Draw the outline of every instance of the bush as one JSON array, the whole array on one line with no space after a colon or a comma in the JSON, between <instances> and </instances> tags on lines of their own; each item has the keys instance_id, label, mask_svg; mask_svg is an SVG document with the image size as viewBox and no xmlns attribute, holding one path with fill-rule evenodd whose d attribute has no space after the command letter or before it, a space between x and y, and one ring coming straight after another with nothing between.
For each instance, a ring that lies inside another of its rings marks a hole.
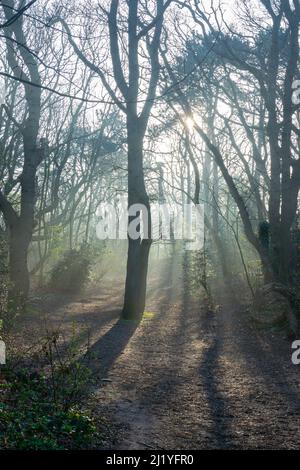
<instances>
[{"instance_id":1,"label":"bush","mask_svg":"<svg viewBox=\"0 0 300 470\"><path fill-rule=\"evenodd\" d=\"M95 440L97 432L95 424L89 414L75 407L68 409L64 409L49 397L49 385L45 377L36 375L32 377L28 369L22 369L9 374L0 385L2 392L7 391L10 397L8 401L0 402L0 448L5 449L36 450L59 450L71 448L81 448L88 447Z\"/></svg>"},{"instance_id":2,"label":"bush","mask_svg":"<svg viewBox=\"0 0 300 470\"><path fill-rule=\"evenodd\" d=\"M89 280L89 277L92 265L92 257L90 248L86 245L84 245L78 250L70 250L65 252L61 260L53 268L50 275L50 288L56 291L71 292L76 292L81 291Z\"/></svg>"},{"instance_id":3,"label":"bush","mask_svg":"<svg viewBox=\"0 0 300 470\"><path fill-rule=\"evenodd\" d=\"M35 358L35 367L27 365L20 366L18 362L13 366L3 368L0 377L0 449L37 450L54 450L95 448L99 446L100 435L95 421L88 410L82 408L81 404L89 395L89 387L91 379L91 373L89 368L74 359L74 354L72 349L62 356L57 346L58 338L56 334L46 338L41 350L39 359ZM37 368L40 359L42 367Z\"/></svg>"}]
</instances>

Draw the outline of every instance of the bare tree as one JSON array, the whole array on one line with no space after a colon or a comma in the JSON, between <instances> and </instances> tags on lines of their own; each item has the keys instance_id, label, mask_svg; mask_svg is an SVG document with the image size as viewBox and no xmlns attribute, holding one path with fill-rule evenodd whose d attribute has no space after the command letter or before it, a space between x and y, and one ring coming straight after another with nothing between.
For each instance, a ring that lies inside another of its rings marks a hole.
<instances>
[{"instance_id":1,"label":"bare tree","mask_svg":"<svg viewBox=\"0 0 300 470\"><path fill-rule=\"evenodd\" d=\"M22 137L24 153L22 171L18 178L21 188L20 205L17 209L1 189L0 193L0 208L3 213L6 225L9 232L9 267L11 287L11 298L20 302L24 301L28 293L29 287L29 276L27 263L28 249L31 240L34 227L34 217L36 194L36 174L43 157L43 149L38 144L38 136L40 123L41 103L41 89L24 83L24 88L26 104L26 117L24 121L19 127ZM26 80L39 84L41 81L36 58L29 52L23 28L23 17L14 18L14 1L10 0L0 1L7 21L6 32L7 61L15 77L22 77Z\"/></svg>"},{"instance_id":2,"label":"bare tree","mask_svg":"<svg viewBox=\"0 0 300 470\"><path fill-rule=\"evenodd\" d=\"M150 216L150 204L145 184L143 163L144 159L144 143L145 135L155 97L160 74L159 49L164 19L164 15L172 0L157 0L154 12L149 11L147 3L143 3L138 0L123 2L112 0L108 11L104 10L108 26L110 49L110 58L112 65L114 81L117 91L109 83L102 69L88 59L87 55L83 53L74 40L70 29L66 22L60 18L53 21L60 21L64 26L74 50L83 63L99 76L108 94L115 104L125 113L126 119L128 155L128 206L141 205L146 207ZM125 296L123 311L123 318L139 318L143 312L145 307L148 261L151 244L151 224L150 222L148 238L142 238L141 223L138 228L139 235L136 240L129 238L129 242ZM142 80L147 82L147 90L141 92ZM141 69L147 64L147 74L141 74ZM129 225L133 219L129 216ZM126 24L126 31L124 34L124 24ZM148 16L149 22L144 21Z\"/></svg>"}]
</instances>

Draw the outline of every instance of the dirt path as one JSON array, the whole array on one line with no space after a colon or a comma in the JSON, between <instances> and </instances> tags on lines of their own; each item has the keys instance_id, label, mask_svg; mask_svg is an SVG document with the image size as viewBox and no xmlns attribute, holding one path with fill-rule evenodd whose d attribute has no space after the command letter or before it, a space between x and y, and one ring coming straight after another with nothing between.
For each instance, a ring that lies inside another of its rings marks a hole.
<instances>
[{"instance_id":1,"label":"dirt path","mask_svg":"<svg viewBox=\"0 0 300 470\"><path fill-rule=\"evenodd\" d=\"M227 303L218 313L213 313L190 296L188 283L182 283L183 275L180 265L174 261L167 263L163 278L168 280L169 285L157 282L153 290L154 298L150 294L149 311L140 327L118 324L115 336L111 335L111 345L121 337L124 348L112 365L105 372L105 378L110 381L96 393L99 401L113 418L121 424L123 430L115 444L115 449L169 449L252 448L300 448L300 369L291 364L290 343L268 334L257 333L248 326L240 311ZM104 357L107 351L101 340L94 349L99 358Z\"/></svg>"},{"instance_id":2,"label":"dirt path","mask_svg":"<svg viewBox=\"0 0 300 470\"><path fill-rule=\"evenodd\" d=\"M189 281L183 274L181 262L174 256L164 261L160 271L155 270L150 273L149 301L144 319L140 325L117 321L122 301L120 286L104 286L103 293L86 296L76 300L64 299L64 303L49 303L43 317L35 316L35 327L39 332L42 321L52 328L64 328L66 333L76 325L79 341L83 340L87 328L90 332L91 352L97 381L95 406L100 416L104 413L116 424L119 431L114 442L107 442L107 448L124 449L174 449L179 450L219 448L248 449L300 448L300 368L292 365L290 343L271 334L254 331L248 324L240 308L225 302L217 314L210 311L203 300L198 301L191 296ZM34 329L31 316L27 321L31 337Z\"/></svg>"}]
</instances>

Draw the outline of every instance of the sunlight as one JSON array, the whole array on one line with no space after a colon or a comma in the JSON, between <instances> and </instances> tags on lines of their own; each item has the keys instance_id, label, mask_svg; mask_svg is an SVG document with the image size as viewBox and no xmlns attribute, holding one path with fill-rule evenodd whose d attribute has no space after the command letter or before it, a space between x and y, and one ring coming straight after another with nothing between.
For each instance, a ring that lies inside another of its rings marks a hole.
<instances>
[{"instance_id":1,"label":"sunlight","mask_svg":"<svg viewBox=\"0 0 300 470\"><path fill-rule=\"evenodd\" d=\"M195 121L193 116L191 115L186 115L184 119L186 128L189 132L193 132L195 125Z\"/></svg>"},{"instance_id":2,"label":"sunlight","mask_svg":"<svg viewBox=\"0 0 300 470\"><path fill-rule=\"evenodd\" d=\"M217 111L218 109L219 114L226 118L229 118L232 112L232 107L227 103L223 100L218 100L217 107Z\"/></svg>"},{"instance_id":3,"label":"sunlight","mask_svg":"<svg viewBox=\"0 0 300 470\"><path fill-rule=\"evenodd\" d=\"M124 465L131 468L200 464L199 450L300 450L300 312L300 53L300 0L47 0L0 0L1 37L0 102L0 449L7 455L51 455L85 456L93 452L100 465Z\"/></svg>"}]
</instances>

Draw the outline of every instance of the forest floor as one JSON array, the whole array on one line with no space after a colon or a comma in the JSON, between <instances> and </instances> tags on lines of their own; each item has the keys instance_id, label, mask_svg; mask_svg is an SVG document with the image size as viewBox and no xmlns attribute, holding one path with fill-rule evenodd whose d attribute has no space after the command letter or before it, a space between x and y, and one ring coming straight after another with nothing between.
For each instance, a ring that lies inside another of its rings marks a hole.
<instances>
[{"instance_id":1,"label":"forest floor","mask_svg":"<svg viewBox=\"0 0 300 470\"><path fill-rule=\"evenodd\" d=\"M99 417L107 415L115 430L113 438L104 443L104 449L174 449L178 450L213 449L300 449L300 369L291 362L291 343L281 335L270 331L259 331L252 326L244 310L237 302L227 298L219 299L220 306L212 311L205 300L195 298L176 256L164 260L161 269L150 271L147 311L140 325L118 321L122 300L123 283L103 284L100 290L93 289L76 298L50 295L32 300L32 311L23 319L19 334L20 340L31 342L33 337L38 338L43 330L62 329L67 342L76 329L78 345L86 344L88 330L95 383L94 387L93 410Z\"/></svg>"}]
</instances>

